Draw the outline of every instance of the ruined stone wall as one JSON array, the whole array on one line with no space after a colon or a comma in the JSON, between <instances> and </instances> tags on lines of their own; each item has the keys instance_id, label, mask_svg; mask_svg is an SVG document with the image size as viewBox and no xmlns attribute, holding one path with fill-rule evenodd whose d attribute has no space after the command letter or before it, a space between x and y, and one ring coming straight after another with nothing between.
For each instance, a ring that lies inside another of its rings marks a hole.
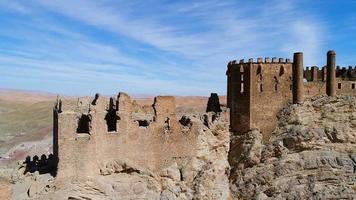
<instances>
[{"instance_id":1,"label":"ruined stone wall","mask_svg":"<svg viewBox=\"0 0 356 200\"><path fill-rule=\"evenodd\" d=\"M327 94L326 93L326 82L318 81L313 81L309 82L305 82L304 85L304 97L306 98L310 98L314 96L321 95Z\"/></svg>"},{"instance_id":2,"label":"ruined stone wall","mask_svg":"<svg viewBox=\"0 0 356 200\"><path fill-rule=\"evenodd\" d=\"M341 79L344 80L352 81L356 81L356 65L353 69L352 66L347 67L349 68L344 67L340 68L340 66L337 66L336 69L336 77Z\"/></svg>"},{"instance_id":3,"label":"ruined stone wall","mask_svg":"<svg viewBox=\"0 0 356 200\"><path fill-rule=\"evenodd\" d=\"M350 65L348 68L344 67L343 68L337 67L336 70L336 85L337 89L336 90L337 94L356 94L356 65L353 69Z\"/></svg>"},{"instance_id":4,"label":"ruined stone wall","mask_svg":"<svg viewBox=\"0 0 356 200\"><path fill-rule=\"evenodd\" d=\"M322 95L326 93L326 68L325 66L320 69L316 66L310 67L312 68L307 67L304 71L304 80L307 82L304 82L304 97L306 98L310 98L317 95Z\"/></svg>"},{"instance_id":5,"label":"ruined stone wall","mask_svg":"<svg viewBox=\"0 0 356 200\"><path fill-rule=\"evenodd\" d=\"M314 66L310 68L308 66L304 72L304 78L308 81L304 83L305 97L310 98L317 95L321 95L325 94L326 88L326 71L325 67L320 68ZM337 67L336 70L336 87L337 94L356 94L356 68L349 67L347 70L344 66L343 68Z\"/></svg>"},{"instance_id":6,"label":"ruined stone wall","mask_svg":"<svg viewBox=\"0 0 356 200\"><path fill-rule=\"evenodd\" d=\"M82 177L88 177L100 174L100 169L104 169L111 163L116 161L125 162L148 169L155 171L163 168L167 166L172 162L195 154L196 150L196 128L194 124L188 129L182 130L182 125L177 121L175 110L175 97L161 96L155 98L153 106L150 108L138 106L126 93L121 93L115 98L109 99L104 97L100 97L93 101L89 98L80 99L74 103L64 100L62 105L61 112L57 111L58 117L58 179L65 178L72 178L79 179ZM89 129L87 132L80 121L85 122L89 118Z\"/></svg>"},{"instance_id":7,"label":"ruined stone wall","mask_svg":"<svg viewBox=\"0 0 356 200\"><path fill-rule=\"evenodd\" d=\"M312 66L311 68L307 67L305 68L304 73L304 79L309 82L314 81L326 81L326 68L325 66L320 69L316 66Z\"/></svg>"},{"instance_id":8,"label":"ruined stone wall","mask_svg":"<svg viewBox=\"0 0 356 200\"><path fill-rule=\"evenodd\" d=\"M352 81L344 80L340 78L336 78L337 88L336 90L337 94L352 94L356 95L356 80Z\"/></svg>"}]
</instances>

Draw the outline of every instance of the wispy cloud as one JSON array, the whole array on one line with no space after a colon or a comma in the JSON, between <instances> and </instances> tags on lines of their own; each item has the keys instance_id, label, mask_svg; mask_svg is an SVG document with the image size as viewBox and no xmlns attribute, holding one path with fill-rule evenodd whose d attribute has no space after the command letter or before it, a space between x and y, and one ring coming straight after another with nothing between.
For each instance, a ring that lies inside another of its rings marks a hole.
<instances>
[{"instance_id":1,"label":"wispy cloud","mask_svg":"<svg viewBox=\"0 0 356 200\"><path fill-rule=\"evenodd\" d=\"M3 20L8 27L0 30L0 53L0 68L6 71L7 79L0 82L5 86L9 86L19 77L29 76L30 87L41 89L40 80L61 80L63 88L48 88L53 92L78 92L88 94L98 89L106 93L113 93L119 90L125 90L131 93L148 93L152 94L165 93L188 95L195 94L206 95L213 90L225 94L226 80L225 74L226 64L229 60L242 58L271 56L290 57L294 51L305 51L306 64L319 64L323 61L325 38L328 30L320 17L304 9L298 1L223 1L212 0L204 1L181 1L170 3L163 1L127 1L61 0L45 1L40 0L20 1L4 1L0 3L0 10L5 11ZM77 83L75 91L71 91L72 86Z\"/></svg>"}]
</instances>

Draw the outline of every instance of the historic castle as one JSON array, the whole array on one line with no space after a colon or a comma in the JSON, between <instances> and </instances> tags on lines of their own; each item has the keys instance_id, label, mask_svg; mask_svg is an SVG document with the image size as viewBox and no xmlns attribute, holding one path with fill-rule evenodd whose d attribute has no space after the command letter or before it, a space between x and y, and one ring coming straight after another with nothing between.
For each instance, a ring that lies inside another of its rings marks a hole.
<instances>
[{"instance_id":1,"label":"historic castle","mask_svg":"<svg viewBox=\"0 0 356 200\"><path fill-rule=\"evenodd\" d=\"M226 75L227 75L227 105L230 109L230 126L233 133L242 134L254 128L259 128L264 136L264 139L268 139L276 125L278 112L289 103L300 103L306 98L324 94L331 96L338 94L356 94L356 68L349 67L348 69L344 68L336 67L336 55L334 51L327 52L327 65L320 70L314 66L305 70L303 64L303 53L294 53L293 63L288 59L276 58L272 58L272 62L268 57L263 61L261 57L256 60L250 59L246 63L243 59L240 62L232 61L228 63Z\"/></svg>"},{"instance_id":2,"label":"historic castle","mask_svg":"<svg viewBox=\"0 0 356 200\"><path fill-rule=\"evenodd\" d=\"M50 164L49 168L44 168L43 172L55 172L56 180L77 179L91 177L99 174L106 175L114 172L127 163L154 171L162 170L174 162L182 166L193 157L197 155L199 128L196 122L185 116L178 120L176 109L175 98L171 96L156 96L152 106L140 106L125 93L120 93L114 98L108 98L97 95L93 98L81 98L76 101L70 100L63 101L58 99L53 111L53 154L46 162L46 155L41 160ZM256 62L250 58L247 63L242 60L238 63L234 61L229 62L227 72L227 106L230 110L230 129L235 134L242 134L254 128L260 128L265 140L269 138L276 125L278 112L289 103L301 103L306 98L324 94L331 96L338 94L356 94L356 68L342 68L336 67L336 53L330 50L327 54L327 65L320 70L316 67L304 70L302 53L294 53L293 63L288 59L265 58L264 62L260 57ZM214 111L204 115L203 121L214 121L221 111L218 95L213 93L208 102L207 112ZM32 161L28 159L29 172L32 166L41 168L40 161L37 167L38 157ZM231 144L230 151L235 148L240 144Z\"/></svg>"}]
</instances>

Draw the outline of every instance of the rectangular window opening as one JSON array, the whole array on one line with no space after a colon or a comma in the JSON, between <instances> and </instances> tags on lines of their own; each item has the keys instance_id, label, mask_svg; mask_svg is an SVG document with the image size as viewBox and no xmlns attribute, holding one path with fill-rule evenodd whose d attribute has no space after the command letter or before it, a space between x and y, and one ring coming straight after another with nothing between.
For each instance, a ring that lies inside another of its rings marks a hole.
<instances>
[{"instance_id":1,"label":"rectangular window opening","mask_svg":"<svg viewBox=\"0 0 356 200\"><path fill-rule=\"evenodd\" d=\"M117 111L113 109L109 109L105 117L107 127L107 131L110 133L111 132L117 132L117 121L119 117L117 116L116 112Z\"/></svg>"},{"instance_id":2,"label":"rectangular window opening","mask_svg":"<svg viewBox=\"0 0 356 200\"><path fill-rule=\"evenodd\" d=\"M149 121L147 120L138 120L139 127L148 127L149 125Z\"/></svg>"},{"instance_id":3,"label":"rectangular window opening","mask_svg":"<svg viewBox=\"0 0 356 200\"><path fill-rule=\"evenodd\" d=\"M83 114L79 119L78 122L78 126L76 132L79 134L90 134L90 127L91 119L89 115L87 115Z\"/></svg>"}]
</instances>

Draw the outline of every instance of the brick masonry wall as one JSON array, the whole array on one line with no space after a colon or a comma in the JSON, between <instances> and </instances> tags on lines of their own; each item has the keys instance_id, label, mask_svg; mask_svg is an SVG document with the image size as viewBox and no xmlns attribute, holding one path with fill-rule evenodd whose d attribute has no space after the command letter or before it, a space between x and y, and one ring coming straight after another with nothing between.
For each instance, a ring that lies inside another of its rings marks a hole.
<instances>
[{"instance_id":1,"label":"brick masonry wall","mask_svg":"<svg viewBox=\"0 0 356 200\"><path fill-rule=\"evenodd\" d=\"M289 103L291 103L292 97L292 63L274 59L271 63L267 57L263 63L261 58L254 62L250 59L248 63L241 60L238 64L235 60L228 64L228 69L226 75L228 76L227 99L230 110L230 126L232 131L236 134L242 134L253 128L259 128L262 132L265 140L268 139L276 124L277 119L276 116L279 111ZM304 69L304 77L306 81L304 84L304 98L310 98L317 95L326 95L326 67L320 68L314 67ZM347 94L356 95L356 68L349 67L348 69L343 68L336 69L336 87L337 94ZM283 67L283 73L280 72Z\"/></svg>"},{"instance_id":2,"label":"brick masonry wall","mask_svg":"<svg viewBox=\"0 0 356 200\"><path fill-rule=\"evenodd\" d=\"M251 113L251 128L259 128L263 135L264 139L268 139L270 135L274 128L277 121L277 113L284 107L292 100L292 63L264 63L262 64L253 64L251 70Z\"/></svg>"},{"instance_id":3,"label":"brick masonry wall","mask_svg":"<svg viewBox=\"0 0 356 200\"><path fill-rule=\"evenodd\" d=\"M197 128L194 124L188 133L182 133L182 128L176 117L175 110L175 101L173 97L157 97L154 104L150 110L144 109L131 101L130 97L121 92L117 99L118 109L116 112L119 118L116 131L108 132L108 130L105 118L107 114L109 99L101 97L97 100L96 105L91 105L90 99L81 99L75 104L63 101L62 112L58 114L58 155L59 159L57 180L68 178L80 179L82 177L94 176L100 173L100 169L110 162L116 160L126 161L131 164L155 171L164 168L174 161L194 155L196 152L196 138ZM90 114L91 118L89 134L85 133L77 133L78 121L82 114ZM149 126L139 126L139 120L147 120Z\"/></svg>"}]
</instances>

